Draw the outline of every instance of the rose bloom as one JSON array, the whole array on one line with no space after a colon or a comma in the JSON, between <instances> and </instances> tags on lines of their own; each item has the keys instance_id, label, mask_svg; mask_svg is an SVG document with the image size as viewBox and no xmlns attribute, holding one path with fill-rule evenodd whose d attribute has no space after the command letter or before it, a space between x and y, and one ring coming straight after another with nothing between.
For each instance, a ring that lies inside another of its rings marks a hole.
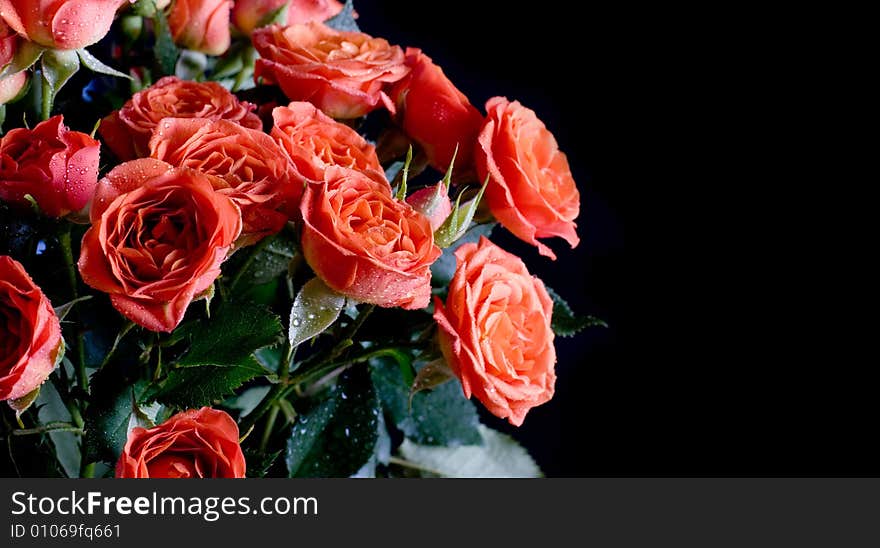
<instances>
[{"instance_id":1,"label":"rose bloom","mask_svg":"<svg viewBox=\"0 0 880 548\"><path fill-rule=\"evenodd\" d=\"M149 429L138 427L132 429L116 466L116 478L244 478L246 470L245 459L239 443L239 429L234 420L225 412L205 407L198 410L189 410L176 414L161 424Z\"/></svg>"},{"instance_id":2,"label":"rose bloom","mask_svg":"<svg viewBox=\"0 0 880 548\"><path fill-rule=\"evenodd\" d=\"M60 323L48 299L27 274L21 264L7 256L0 256L0 344L3 350L0 354L0 401L23 398L41 385L49 375L63 354Z\"/></svg>"},{"instance_id":3,"label":"rose bloom","mask_svg":"<svg viewBox=\"0 0 880 548\"><path fill-rule=\"evenodd\" d=\"M170 332L180 323L191 301L208 290L220 273L220 268L241 230L241 216L238 208L232 200L214 190L210 175L186 168L176 168L164 162L150 158L123 163L112 170L99 182L91 212L92 227L84 234L78 267L85 283L98 290L109 294L113 306L125 317L152 331Z\"/></svg>"},{"instance_id":4,"label":"rose bloom","mask_svg":"<svg viewBox=\"0 0 880 548\"><path fill-rule=\"evenodd\" d=\"M168 118L162 121L150 142L151 157L179 167L189 167L218 177L214 180L216 189L233 200L241 209L243 221L242 234L246 241L239 241L240 245L253 243L265 236L278 232L287 222L288 216L278 210L285 208L297 209L305 182L296 172L282 151L272 138L260 131L243 127L235 123L224 120Z\"/></svg>"},{"instance_id":5,"label":"rose bloom","mask_svg":"<svg viewBox=\"0 0 880 548\"><path fill-rule=\"evenodd\" d=\"M492 413L516 426L521 425L529 409L548 401L553 397L556 377L554 369L556 358L551 325L552 302L542 282L530 275L521 259L503 250L484 237L478 243L463 244L456 251L457 265L445 305L436 297L434 318L438 322L440 346L448 364L461 382L466 397L473 395Z\"/></svg>"},{"instance_id":6,"label":"rose bloom","mask_svg":"<svg viewBox=\"0 0 880 548\"><path fill-rule=\"evenodd\" d=\"M430 266L442 253L434 243L433 234L428 220L405 203L395 200L386 186L359 172L335 166L327 167L324 183L307 185L301 207L303 220L302 247L307 262L321 279L331 288L355 300L376 304L383 307L424 308L429 303L431 274Z\"/></svg>"},{"instance_id":7,"label":"rose bloom","mask_svg":"<svg viewBox=\"0 0 880 548\"><path fill-rule=\"evenodd\" d=\"M404 65L404 54L400 47L390 45L386 40L372 37L363 33L337 31L317 22L282 27L275 25L258 30L253 33L253 44L262 57L256 61L255 79L263 78L267 84L278 84L291 101L310 101L331 117L347 119L360 117L384 104L392 113L396 110L394 105L384 90L386 86L402 79L410 70Z\"/></svg>"},{"instance_id":8,"label":"rose bloom","mask_svg":"<svg viewBox=\"0 0 880 548\"><path fill-rule=\"evenodd\" d=\"M490 179L484 195L492 213L504 227L521 239L538 247L540 254L555 259L556 255L536 238L562 237L574 248L579 242L574 221L579 213L579 194L566 157L559 149L554 137L532 111L515 101L510 103L506 98L494 97L486 103L487 119L480 133L475 151L478 173L481 180Z\"/></svg>"},{"instance_id":9,"label":"rose bloom","mask_svg":"<svg viewBox=\"0 0 880 548\"><path fill-rule=\"evenodd\" d=\"M19 128L12 129L0 139L0 199L8 202L27 206L26 194L32 196L44 214L54 217L59 217L82 210L92 197L97 181L99 165L100 143L85 134L70 130L63 124L63 116L59 115L38 124L33 129Z\"/></svg>"},{"instance_id":10,"label":"rose bloom","mask_svg":"<svg viewBox=\"0 0 880 548\"><path fill-rule=\"evenodd\" d=\"M296 166L298 172L308 180L317 182L323 180L325 169L332 165L342 166L366 173L378 181L385 181L384 172L376 154L375 147L369 143L353 129L330 118L309 102L293 102L287 107L277 107L273 111L274 126L271 131L271 135L277 142Z\"/></svg>"},{"instance_id":11,"label":"rose bloom","mask_svg":"<svg viewBox=\"0 0 880 548\"><path fill-rule=\"evenodd\" d=\"M10 28L6 24L3 19L0 19L0 73L13 60L22 39ZM0 78L0 105L6 104L16 98L22 90L27 82L27 73L24 71L23 71Z\"/></svg>"},{"instance_id":12,"label":"rose bloom","mask_svg":"<svg viewBox=\"0 0 880 548\"><path fill-rule=\"evenodd\" d=\"M174 0L168 18L168 23L174 43L189 50L201 52L210 55L221 55L229 48L231 41L229 23L232 0Z\"/></svg>"},{"instance_id":13,"label":"rose bloom","mask_svg":"<svg viewBox=\"0 0 880 548\"><path fill-rule=\"evenodd\" d=\"M129 0L0 0L0 15L10 27L28 40L48 48L63 50L79 49L97 42L107 34L113 21L117 9Z\"/></svg>"},{"instance_id":14,"label":"rose bloom","mask_svg":"<svg viewBox=\"0 0 880 548\"><path fill-rule=\"evenodd\" d=\"M289 25L314 21L324 21L333 17L341 12L344 6L339 0L236 0L232 13L233 24L245 35L250 35L271 14L287 4L287 13L286 24Z\"/></svg>"},{"instance_id":15,"label":"rose bloom","mask_svg":"<svg viewBox=\"0 0 880 548\"><path fill-rule=\"evenodd\" d=\"M262 129L262 123L257 115L252 112L256 107L248 102L241 102L227 90L215 82L197 82L181 80L175 77L164 77L150 87L137 93L121 108L103 119L99 128L99 133L109 148L123 161L149 156L149 142L160 121L168 117L189 118L225 119L253 129Z\"/></svg>"},{"instance_id":16,"label":"rose bloom","mask_svg":"<svg viewBox=\"0 0 880 548\"><path fill-rule=\"evenodd\" d=\"M440 171L448 170L457 146L456 166L465 169L472 168L474 146L483 122L483 116L452 83L432 60L419 49L409 47L406 51L406 65L411 68L411 74L394 86L391 96L399 110L400 124L407 135L419 144L426 154L431 166Z\"/></svg>"}]
</instances>

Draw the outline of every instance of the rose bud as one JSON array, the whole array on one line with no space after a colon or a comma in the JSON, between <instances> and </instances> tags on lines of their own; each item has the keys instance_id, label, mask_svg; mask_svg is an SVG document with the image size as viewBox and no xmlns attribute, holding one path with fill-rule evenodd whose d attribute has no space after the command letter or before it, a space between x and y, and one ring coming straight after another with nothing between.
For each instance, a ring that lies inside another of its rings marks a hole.
<instances>
[{"instance_id":1,"label":"rose bud","mask_svg":"<svg viewBox=\"0 0 880 548\"><path fill-rule=\"evenodd\" d=\"M15 31L7 26L3 19L0 17L0 73L13 61L21 42L21 37L17 35ZM7 75L4 77L0 77L0 105L3 105L17 98L27 83L27 73L23 71L16 73Z\"/></svg>"},{"instance_id":2,"label":"rose bud","mask_svg":"<svg viewBox=\"0 0 880 548\"><path fill-rule=\"evenodd\" d=\"M440 171L445 171L449 168L458 147L457 170L473 169L473 149L483 122L483 116L453 84L445 75L440 67L434 64L429 57L416 48L407 48L406 53L406 64L411 70L408 76L393 86L391 96L398 108L398 118L403 129L409 137L419 144L427 156L431 166Z\"/></svg>"},{"instance_id":3,"label":"rose bud","mask_svg":"<svg viewBox=\"0 0 880 548\"><path fill-rule=\"evenodd\" d=\"M69 130L63 123L63 116L59 115L38 124L33 129L19 128L12 129L0 139L0 199L23 206L29 205L26 195L30 195L36 202L42 212L50 217L60 217L82 210L91 199L97 182L100 151L100 143L85 134Z\"/></svg>"},{"instance_id":4,"label":"rose bud","mask_svg":"<svg viewBox=\"0 0 880 548\"><path fill-rule=\"evenodd\" d=\"M13 401L24 398L38 388L46 379L62 357L64 346L62 341L60 323L48 299L27 274L21 264L7 256L0 256L0 344L3 350L0 354L0 401L9 400L14 406Z\"/></svg>"},{"instance_id":5,"label":"rose bud","mask_svg":"<svg viewBox=\"0 0 880 548\"><path fill-rule=\"evenodd\" d=\"M0 0L0 15L11 28L28 40L45 47L62 50L71 50L83 48L97 42L107 34L114 19L117 9L129 0Z\"/></svg>"},{"instance_id":6,"label":"rose bud","mask_svg":"<svg viewBox=\"0 0 880 548\"><path fill-rule=\"evenodd\" d=\"M237 29L249 37L253 31L264 24L267 17L287 4L287 11L286 24L289 25L314 21L322 22L333 17L341 12L344 5L337 0L236 0L232 13L232 20Z\"/></svg>"},{"instance_id":7,"label":"rose bud","mask_svg":"<svg viewBox=\"0 0 880 548\"><path fill-rule=\"evenodd\" d=\"M174 43L187 49L204 53L210 55L222 55L229 47L231 43L231 37L229 23L232 0L174 0L168 18L168 23Z\"/></svg>"},{"instance_id":8,"label":"rose bud","mask_svg":"<svg viewBox=\"0 0 880 548\"><path fill-rule=\"evenodd\" d=\"M572 176L566 156L559 149L554 137L532 111L515 101L510 103L506 98L496 97L486 103L488 115L479 136L475 154L479 180L489 179L485 192L485 199L492 213L505 228L524 241L538 247L539 253L555 260L556 256L549 247L539 242L537 238L562 237L574 248L579 242L574 221L578 215L580 202L578 189Z\"/></svg>"},{"instance_id":9,"label":"rose bud","mask_svg":"<svg viewBox=\"0 0 880 548\"><path fill-rule=\"evenodd\" d=\"M542 282L530 275L521 259L503 250L482 236L479 243L465 243L455 251L457 266L445 304L435 297L435 318L440 328L438 332L441 349L449 366L460 380L466 397L475 396L492 413L516 426L521 425L529 409L548 401L553 397L556 378L554 369L556 358L551 320L553 304Z\"/></svg>"},{"instance_id":10,"label":"rose bud","mask_svg":"<svg viewBox=\"0 0 880 548\"><path fill-rule=\"evenodd\" d=\"M239 429L234 420L225 412L204 407L198 410L189 410L176 414L161 424L152 428L134 427L130 433L116 466L116 478L245 478L246 462L239 443Z\"/></svg>"},{"instance_id":11,"label":"rose bud","mask_svg":"<svg viewBox=\"0 0 880 548\"><path fill-rule=\"evenodd\" d=\"M426 187L415 192L406 199L407 203L412 206L415 210L421 213L429 220L432 231L435 231L441 226L452 211L452 205L447 190L446 186L443 182L439 182L435 185Z\"/></svg>"}]
</instances>

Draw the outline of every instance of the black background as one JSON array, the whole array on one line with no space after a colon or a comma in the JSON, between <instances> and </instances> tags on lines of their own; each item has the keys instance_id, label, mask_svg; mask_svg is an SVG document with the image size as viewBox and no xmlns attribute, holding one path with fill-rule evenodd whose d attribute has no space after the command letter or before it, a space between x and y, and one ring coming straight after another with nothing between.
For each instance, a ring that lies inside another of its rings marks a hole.
<instances>
[{"instance_id":1,"label":"black background","mask_svg":"<svg viewBox=\"0 0 880 548\"><path fill-rule=\"evenodd\" d=\"M612 327L559 341L558 384L555 400L531 411L522 428L512 428L485 416L486 423L509 432L526 445L548 476L720 475L877 475L880 456L872 441L876 436L876 382L871 380L877 353L857 354L854 344L867 329L845 307L869 308L862 294L849 284L858 274L846 270L851 234L837 235L840 193L833 190L844 174L831 148L816 148L822 131L821 100L809 97L814 84L790 85L785 80L803 59L795 42L775 43L739 15L639 8L599 3L517 3L496 1L449 1L426 4L385 0L359 3L361 28L395 43L423 48L478 108L493 95L504 95L534 109L555 134L570 163L581 192L580 246L572 251L552 243L560 259L554 263L499 231L498 244L522 256L532 271L570 300L575 310L606 319Z\"/></svg>"}]
</instances>

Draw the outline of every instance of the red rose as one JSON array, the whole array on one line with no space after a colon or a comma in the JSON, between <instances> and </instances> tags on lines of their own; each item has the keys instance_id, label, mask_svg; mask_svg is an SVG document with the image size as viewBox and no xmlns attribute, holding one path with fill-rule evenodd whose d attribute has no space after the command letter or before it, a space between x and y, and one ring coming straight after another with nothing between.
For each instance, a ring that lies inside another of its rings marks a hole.
<instances>
[{"instance_id":1,"label":"red rose","mask_svg":"<svg viewBox=\"0 0 880 548\"><path fill-rule=\"evenodd\" d=\"M190 410L176 414L163 423L150 429L136 427L130 432L123 451L116 465L116 478L245 478L246 462L239 443L239 429L234 420L225 412L204 407L198 410Z\"/></svg>"},{"instance_id":2,"label":"red rose","mask_svg":"<svg viewBox=\"0 0 880 548\"><path fill-rule=\"evenodd\" d=\"M109 294L113 306L127 318L152 331L170 332L180 323L190 302L208 289L220 273L220 268L241 230L241 215L234 202L214 190L210 175L186 168L177 168L155 159L142 159L120 164L99 182L91 212L92 227L84 234L79 262L79 270L85 283L98 290Z\"/></svg>"},{"instance_id":3,"label":"red rose","mask_svg":"<svg viewBox=\"0 0 880 548\"><path fill-rule=\"evenodd\" d=\"M232 0L175 0L168 16L168 23L174 42L181 47L211 55L221 55L229 48L231 41L229 23Z\"/></svg>"},{"instance_id":4,"label":"red rose","mask_svg":"<svg viewBox=\"0 0 880 548\"><path fill-rule=\"evenodd\" d=\"M252 112L256 106L246 102L241 102L227 90L215 82L202 83L182 80L175 77L164 77L152 86L135 94L121 109L104 118L99 128L99 133L109 148L123 161L149 156L149 140L159 123L163 118L190 118L225 119L253 129L262 129L262 123L257 115Z\"/></svg>"},{"instance_id":5,"label":"red rose","mask_svg":"<svg viewBox=\"0 0 880 548\"><path fill-rule=\"evenodd\" d=\"M378 181L385 181L384 172L376 155L375 147L370 144L353 129L330 118L309 102L293 102L287 107L278 107L273 110L274 125L271 134L296 166L298 172L311 181L322 181L325 169L332 165L342 166L366 173Z\"/></svg>"},{"instance_id":6,"label":"red rose","mask_svg":"<svg viewBox=\"0 0 880 548\"><path fill-rule=\"evenodd\" d=\"M301 207L303 220L302 247L307 262L321 279L331 288L356 300L386 307L401 307L405 309L420 309L428 305L430 296L431 265L442 253L434 243L432 230L427 219L407 205L394 199L387 187L359 172L335 166L326 168L324 183L307 185Z\"/></svg>"},{"instance_id":7,"label":"red rose","mask_svg":"<svg viewBox=\"0 0 880 548\"><path fill-rule=\"evenodd\" d=\"M529 409L548 401L553 397L556 382L554 336L551 326L552 302L542 282L530 275L521 259L503 250L485 238L481 238L479 245L472 243L463 244L456 250L457 266L445 304L435 297L435 319L439 326L440 345L448 364L461 381L466 398L476 396L493 414L517 426L521 425Z\"/></svg>"},{"instance_id":8,"label":"red rose","mask_svg":"<svg viewBox=\"0 0 880 548\"><path fill-rule=\"evenodd\" d=\"M151 157L167 162L175 166L192 168L218 177L214 180L216 189L233 200L241 209L243 221L242 237L247 240L240 245L253 243L265 236L278 232L287 222L288 216L278 210L284 208L297 210L305 182L295 171L285 155L272 138L260 131L243 127L232 122L220 120L169 118L163 121L150 142Z\"/></svg>"},{"instance_id":9,"label":"red rose","mask_svg":"<svg viewBox=\"0 0 880 548\"><path fill-rule=\"evenodd\" d=\"M476 153L476 161L480 180L490 177L484 196L491 211L501 224L520 239L538 247L540 254L555 259L556 255L536 238L562 237L574 248L579 242L574 221L579 212L579 192L571 174L566 156L558 148L556 140L533 111L516 102L509 102L506 98L496 97L486 103L487 119L480 133Z\"/></svg>"},{"instance_id":10,"label":"red rose","mask_svg":"<svg viewBox=\"0 0 880 548\"><path fill-rule=\"evenodd\" d=\"M59 217L82 210L92 197L97 181L100 151L100 143L85 134L69 130L63 123L63 116L59 115L38 124L33 129L19 128L12 129L0 139L0 199L12 203L27 205L26 195L32 196L45 214L54 217Z\"/></svg>"},{"instance_id":11,"label":"red rose","mask_svg":"<svg viewBox=\"0 0 880 548\"><path fill-rule=\"evenodd\" d=\"M79 49L97 42L107 34L117 11L128 0L0 0L0 16L17 32L31 41L48 48L67 50Z\"/></svg>"},{"instance_id":12,"label":"red rose","mask_svg":"<svg viewBox=\"0 0 880 548\"><path fill-rule=\"evenodd\" d=\"M362 116L384 104L392 113L396 108L385 92L385 86L398 81L408 73L403 52L399 47L390 45L386 40L375 38L363 33L337 31L321 23L312 22L282 27L275 25L258 30L253 33L253 43L262 57L256 62L255 79L261 78L271 85L277 83L292 101L310 101L332 118L356 118Z\"/></svg>"},{"instance_id":13,"label":"red rose","mask_svg":"<svg viewBox=\"0 0 880 548\"><path fill-rule=\"evenodd\" d=\"M337 0L236 0L232 14L232 20L235 26L244 34L251 35L269 15L276 11L286 4L287 10L286 24L306 23L313 21L325 21L340 13L344 6Z\"/></svg>"},{"instance_id":14,"label":"red rose","mask_svg":"<svg viewBox=\"0 0 880 548\"><path fill-rule=\"evenodd\" d=\"M419 49L409 47L406 52L406 64L411 70L408 76L394 86L391 96L399 109L400 123L407 135L419 144L426 154L431 165L439 171L448 170L457 146L459 151L456 160L456 166L461 169L472 168L474 146L483 122L483 116L452 83L432 60Z\"/></svg>"},{"instance_id":15,"label":"red rose","mask_svg":"<svg viewBox=\"0 0 880 548\"><path fill-rule=\"evenodd\" d=\"M48 299L27 274L21 264L7 256L0 256L0 334L0 348L4 349L0 355L0 401L19 399L31 393L45 381L63 354L60 323Z\"/></svg>"}]
</instances>

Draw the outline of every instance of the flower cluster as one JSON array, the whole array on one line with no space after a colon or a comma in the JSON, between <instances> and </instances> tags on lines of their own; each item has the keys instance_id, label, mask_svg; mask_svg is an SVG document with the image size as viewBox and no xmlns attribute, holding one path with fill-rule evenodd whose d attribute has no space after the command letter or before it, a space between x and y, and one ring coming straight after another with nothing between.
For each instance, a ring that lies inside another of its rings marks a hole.
<instances>
[{"instance_id":1,"label":"flower cluster","mask_svg":"<svg viewBox=\"0 0 880 548\"><path fill-rule=\"evenodd\" d=\"M0 139L0 205L8 216L33 220L36 247L8 244L0 257L0 399L9 401L21 418L43 421L29 406L50 374L59 377L52 390L70 409L70 432L88 437L79 472L88 475L95 461L115 459L119 477L244 477L248 472L239 437L259 425L252 450L264 457L285 436L289 474L350 475L362 467L325 469L297 433L313 413L329 425L324 409L347 410L346 386L364 390L356 402L373 408L367 438L375 445L380 410L409 438L425 442L405 416L423 398L443 396L440 384L450 380L461 382L456 397L475 397L493 414L519 426L531 409L551 399L555 391L554 298L519 258L487 238L495 221L547 257L557 258L545 241L556 236L576 247L579 195L566 156L533 110L500 96L488 100L482 113L423 50L399 46L357 30L353 10L334 0L184 0L130 3L123 0L59 0L31 3L0 0L0 107L45 119L29 127L8 127ZM91 135L65 125L82 114L68 111L53 62L68 59L105 75L122 76L82 48L92 45L133 78L133 83L101 76L108 100L85 106L99 123ZM56 311L24 267L53 255L70 271L67 283L45 275L46 292L66 305ZM121 407L132 417L126 440L106 437L101 414ZM174 42L175 63L168 65L144 55L154 44ZM129 386L113 405L101 408L110 375ZM388 403L392 376L409 403ZM354 420L328 436L324 449L360 422ZM291 319L284 334L274 313L287 308ZM251 406L234 399L254 389L259 395ZM195 75L187 71L186 57L202 61ZM359 122L365 116L383 126L377 133ZM107 303L119 314L116 321L106 318ZM69 329L58 320L70 311ZM442 275L443 262L455 267Z\"/></svg>"}]
</instances>

